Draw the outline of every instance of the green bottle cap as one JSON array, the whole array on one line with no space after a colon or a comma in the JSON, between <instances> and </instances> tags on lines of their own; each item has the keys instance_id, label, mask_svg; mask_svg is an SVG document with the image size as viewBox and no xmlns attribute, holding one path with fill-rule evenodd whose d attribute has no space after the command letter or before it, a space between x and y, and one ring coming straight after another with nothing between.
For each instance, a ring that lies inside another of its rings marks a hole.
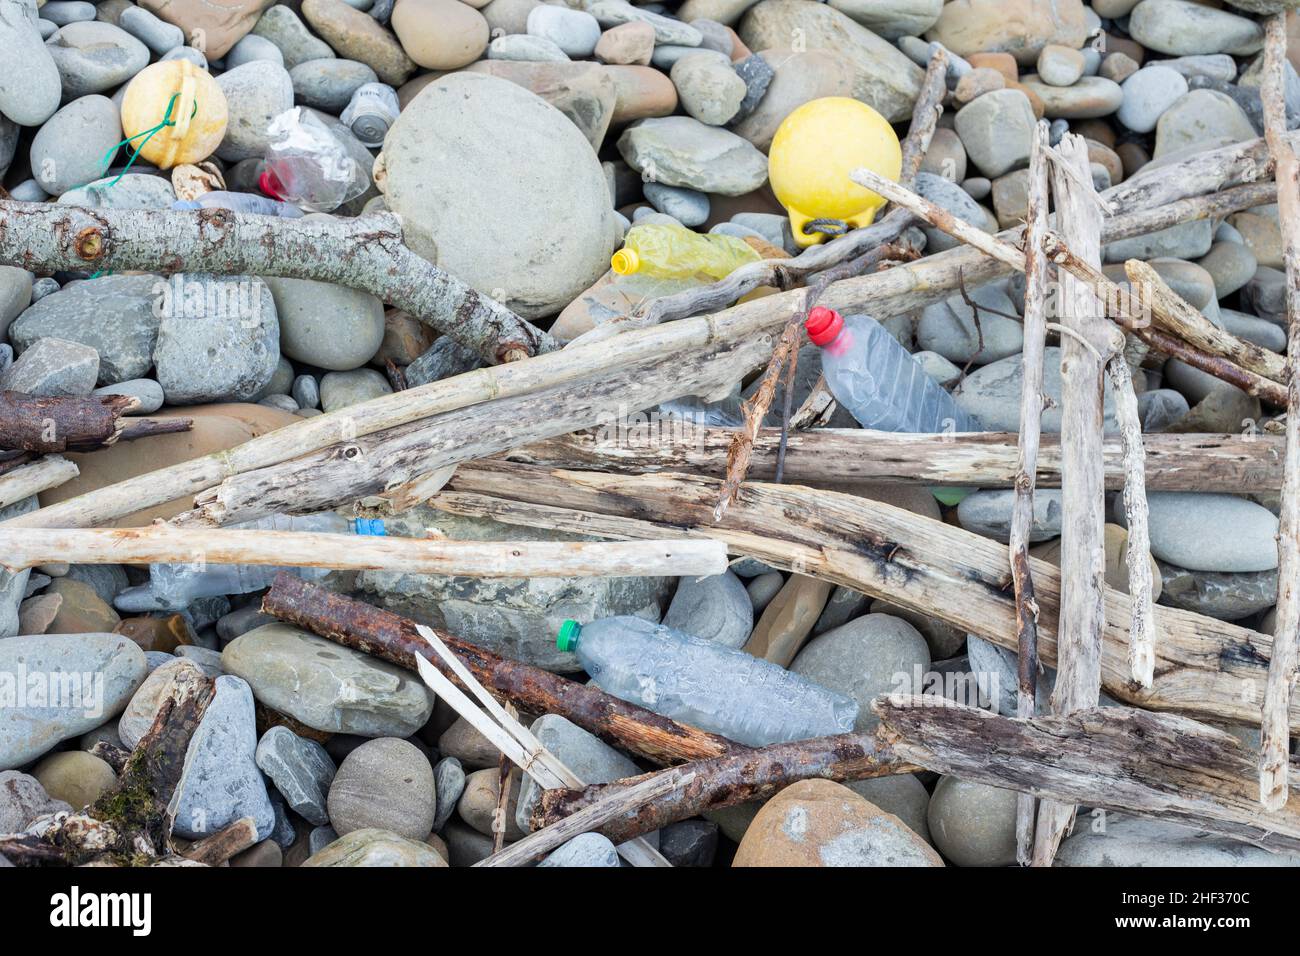
<instances>
[{"instance_id":1,"label":"green bottle cap","mask_svg":"<svg viewBox=\"0 0 1300 956\"><path fill-rule=\"evenodd\" d=\"M577 645L581 629L579 622L570 619L563 622L557 636L556 646L560 650L566 652L573 650Z\"/></svg>"}]
</instances>

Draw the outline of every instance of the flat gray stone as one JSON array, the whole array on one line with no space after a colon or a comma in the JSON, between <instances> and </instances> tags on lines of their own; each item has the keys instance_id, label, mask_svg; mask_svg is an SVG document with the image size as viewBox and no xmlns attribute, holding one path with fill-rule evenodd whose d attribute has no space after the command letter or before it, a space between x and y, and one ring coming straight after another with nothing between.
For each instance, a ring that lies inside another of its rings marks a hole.
<instances>
[{"instance_id":1,"label":"flat gray stone","mask_svg":"<svg viewBox=\"0 0 1300 956\"><path fill-rule=\"evenodd\" d=\"M641 120L628 128L618 139L618 148L625 161L637 171L667 185L690 188L704 193L739 196L759 188L767 179L767 158L747 141L733 133L701 122L689 116L672 116Z\"/></svg>"},{"instance_id":2,"label":"flat gray stone","mask_svg":"<svg viewBox=\"0 0 1300 956\"><path fill-rule=\"evenodd\" d=\"M51 117L58 108L62 92L59 72L46 46L38 25L37 0L0 0L0 48L6 53L0 61L0 113L16 124L27 126L39 126Z\"/></svg>"},{"instance_id":3,"label":"flat gray stone","mask_svg":"<svg viewBox=\"0 0 1300 956\"><path fill-rule=\"evenodd\" d=\"M368 828L383 829L411 840L423 841L431 831L436 815L435 777L428 760L419 749L407 741L394 738L383 738L365 742L350 753L340 766L329 789L328 802L329 822L341 836Z\"/></svg>"},{"instance_id":4,"label":"flat gray stone","mask_svg":"<svg viewBox=\"0 0 1300 956\"><path fill-rule=\"evenodd\" d=\"M385 736L408 737L426 723L432 711L434 697L412 673L287 625L271 624L254 629L229 643L221 656L226 670L247 680L259 701L319 731L375 737Z\"/></svg>"},{"instance_id":5,"label":"flat gray stone","mask_svg":"<svg viewBox=\"0 0 1300 956\"><path fill-rule=\"evenodd\" d=\"M0 770L23 766L61 742L95 728L121 711L147 674L144 653L134 642L121 635L100 633L12 637L0 640Z\"/></svg>"},{"instance_id":6,"label":"flat gray stone","mask_svg":"<svg viewBox=\"0 0 1300 956\"><path fill-rule=\"evenodd\" d=\"M138 415L147 415L160 409L164 403L164 394L161 387L155 380L147 378L140 378L127 380L96 388L92 394L97 395L123 395L137 399L141 403L132 414Z\"/></svg>"},{"instance_id":7,"label":"flat gray stone","mask_svg":"<svg viewBox=\"0 0 1300 956\"><path fill-rule=\"evenodd\" d=\"M1152 555L1158 559L1193 571L1238 572L1265 571L1277 568L1278 556L1275 538L1279 521L1267 508L1246 499L1224 494L1184 492L1148 492L1149 528ZM1115 507L1116 521L1127 527L1123 507Z\"/></svg>"},{"instance_id":8,"label":"flat gray stone","mask_svg":"<svg viewBox=\"0 0 1300 956\"><path fill-rule=\"evenodd\" d=\"M848 622L813 639L800 650L788 668L791 672L829 689L852 697L860 705L854 729L860 732L873 730L880 721L870 710L870 701L881 692L904 692L913 684L917 670L924 673L930 666L929 648L923 636L905 620L885 614L868 614Z\"/></svg>"},{"instance_id":9,"label":"flat gray stone","mask_svg":"<svg viewBox=\"0 0 1300 956\"><path fill-rule=\"evenodd\" d=\"M365 83L377 83L378 79L373 69L365 64L352 60L334 58L315 60L297 65L289 72L297 102L337 115L346 107L354 92Z\"/></svg>"},{"instance_id":10,"label":"flat gray stone","mask_svg":"<svg viewBox=\"0 0 1300 956\"><path fill-rule=\"evenodd\" d=\"M1225 573L1187 570L1164 562L1157 562L1162 582L1161 603L1223 620L1240 620L1276 605L1278 592L1278 573L1276 569L1254 572Z\"/></svg>"},{"instance_id":11,"label":"flat gray stone","mask_svg":"<svg viewBox=\"0 0 1300 956\"><path fill-rule=\"evenodd\" d=\"M16 770L0 770L0 834L19 833L39 817L49 814L71 811L71 806L64 801L51 798L36 778Z\"/></svg>"},{"instance_id":12,"label":"flat gray stone","mask_svg":"<svg viewBox=\"0 0 1300 956\"><path fill-rule=\"evenodd\" d=\"M99 178L105 170L104 156L123 139L119 106L106 97L98 94L79 97L57 111L38 131L32 142L29 157L33 176L45 192L56 196L68 190Z\"/></svg>"},{"instance_id":13,"label":"flat gray stone","mask_svg":"<svg viewBox=\"0 0 1300 956\"><path fill-rule=\"evenodd\" d=\"M616 867L620 865L616 846L608 839L598 833L586 832L578 835L560 846L536 865L540 867Z\"/></svg>"},{"instance_id":14,"label":"flat gray stone","mask_svg":"<svg viewBox=\"0 0 1300 956\"><path fill-rule=\"evenodd\" d=\"M323 58L333 58L336 54L328 44L314 35L306 26L291 7L278 4L268 8L253 28L252 34L268 39L281 51L284 67L289 70L301 63Z\"/></svg>"},{"instance_id":15,"label":"flat gray stone","mask_svg":"<svg viewBox=\"0 0 1300 956\"><path fill-rule=\"evenodd\" d=\"M59 73L64 100L114 89L139 73L150 62L150 51L144 44L121 28L103 21L73 22L62 27L45 43Z\"/></svg>"},{"instance_id":16,"label":"flat gray stone","mask_svg":"<svg viewBox=\"0 0 1300 956\"><path fill-rule=\"evenodd\" d=\"M1148 133L1154 130L1161 116L1189 90L1187 79L1180 72L1165 65L1157 64L1144 67L1128 77L1121 85L1125 99L1117 112L1117 118L1127 128L1139 133Z\"/></svg>"},{"instance_id":17,"label":"flat gray stone","mask_svg":"<svg viewBox=\"0 0 1300 956\"><path fill-rule=\"evenodd\" d=\"M161 321L155 312L160 289L166 285L165 280L153 275L107 275L91 280L73 282L33 304L11 325L10 338L21 355L43 338L55 338L87 346L98 353L97 385L111 385L143 377L153 365L153 354Z\"/></svg>"},{"instance_id":18,"label":"flat gray stone","mask_svg":"<svg viewBox=\"0 0 1300 956\"><path fill-rule=\"evenodd\" d=\"M1249 55L1259 51L1263 44L1263 27L1258 22L1228 11L1215 9L1183 0L1142 0L1129 15L1128 32L1134 40L1151 50L1175 56L1226 53L1236 55Z\"/></svg>"},{"instance_id":19,"label":"flat gray stone","mask_svg":"<svg viewBox=\"0 0 1300 956\"><path fill-rule=\"evenodd\" d=\"M986 177L996 178L1027 163L1036 120L1029 99L1021 90L1001 89L979 96L960 110L954 118L955 128L969 157Z\"/></svg>"},{"instance_id":20,"label":"flat gray stone","mask_svg":"<svg viewBox=\"0 0 1300 956\"><path fill-rule=\"evenodd\" d=\"M226 97L230 114L226 133L216 151L218 157L230 163L250 158L260 158L265 155L270 139L267 128L273 118L294 106L294 86L287 68L265 60L256 60L219 75L216 80Z\"/></svg>"},{"instance_id":21,"label":"flat gray stone","mask_svg":"<svg viewBox=\"0 0 1300 956\"><path fill-rule=\"evenodd\" d=\"M270 289L260 279L240 276L220 277L211 275L184 273L175 275L165 284L167 289L153 357L156 376L171 406L213 402L257 400L270 382L279 362L279 325Z\"/></svg>"},{"instance_id":22,"label":"flat gray stone","mask_svg":"<svg viewBox=\"0 0 1300 956\"><path fill-rule=\"evenodd\" d=\"M328 370L343 371L360 368L374 356L384 337L384 306L377 298L369 294L333 284L308 280L267 277L264 281L273 295L280 332L280 351L286 356L296 361Z\"/></svg>"},{"instance_id":23,"label":"flat gray stone","mask_svg":"<svg viewBox=\"0 0 1300 956\"><path fill-rule=\"evenodd\" d=\"M235 676L221 676L215 681L215 694L190 743L178 788L179 800L175 817L174 832L187 839L197 839L218 832L242 817L252 817L256 822L259 841L270 837L275 826L275 814L254 757L257 744L253 695L247 683Z\"/></svg>"},{"instance_id":24,"label":"flat gray stone","mask_svg":"<svg viewBox=\"0 0 1300 956\"><path fill-rule=\"evenodd\" d=\"M325 799L337 769L334 762L319 743L299 736L284 726L274 726L269 729L258 743L256 751L256 764L271 781L292 809L311 823L322 826L330 822Z\"/></svg>"},{"instance_id":25,"label":"flat gray stone","mask_svg":"<svg viewBox=\"0 0 1300 956\"><path fill-rule=\"evenodd\" d=\"M79 187L67 190L56 199L60 204L80 206L95 209L168 209L177 200L169 179L156 175L131 172L121 176L114 174Z\"/></svg>"},{"instance_id":26,"label":"flat gray stone","mask_svg":"<svg viewBox=\"0 0 1300 956\"><path fill-rule=\"evenodd\" d=\"M1010 526L1015 497L1015 489L986 489L970 493L958 505L957 515L961 528L1007 544L1010 539ZM1050 539L1061 534L1062 516L1061 493L1059 489L1042 488L1035 490L1033 498L1033 519L1029 533L1029 541L1036 542Z\"/></svg>"},{"instance_id":27,"label":"flat gray stone","mask_svg":"<svg viewBox=\"0 0 1300 956\"><path fill-rule=\"evenodd\" d=\"M962 409L975 417L989 430L1017 432L1019 427L1019 398L1022 386L1022 364L1019 356L1011 356L972 371L951 393ZM1059 433L1061 420L1062 382L1060 371L1060 348L1050 347L1044 351L1043 392L1054 402L1042 412L1042 429L1044 433ZM1109 380L1105 384L1104 423L1107 433L1117 433L1117 427Z\"/></svg>"},{"instance_id":28,"label":"flat gray stone","mask_svg":"<svg viewBox=\"0 0 1300 956\"><path fill-rule=\"evenodd\" d=\"M98 376L100 360L95 349L82 344L54 337L46 337L36 341L12 364L0 371L0 390L16 391L35 396L87 396L94 389Z\"/></svg>"},{"instance_id":29,"label":"flat gray stone","mask_svg":"<svg viewBox=\"0 0 1300 956\"><path fill-rule=\"evenodd\" d=\"M1170 823L1106 812L1102 815L1082 816L1073 833L1063 841L1053 864L1060 867L1300 867L1300 854L1272 852L1221 836Z\"/></svg>"}]
</instances>

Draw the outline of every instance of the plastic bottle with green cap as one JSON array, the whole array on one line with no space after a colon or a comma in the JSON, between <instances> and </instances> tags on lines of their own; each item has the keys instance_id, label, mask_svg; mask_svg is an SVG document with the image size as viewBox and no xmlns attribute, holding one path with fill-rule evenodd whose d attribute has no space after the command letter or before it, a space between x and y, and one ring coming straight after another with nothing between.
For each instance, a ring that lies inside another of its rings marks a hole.
<instances>
[{"instance_id":1,"label":"plastic bottle with green cap","mask_svg":"<svg viewBox=\"0 0 1300 956\"><path fill-rule=\"evenodd\" d=\"M174 563L150 564L150 582L146 585L128 588L118 594L113 603L118 609L131 612L145 612L155 610L181 610L198 598L254 592L270 586L278 572L285 571L308 580L317 580L330 573L330 568L317 568L257 565ZM383 519L347 518L332 512L297 516L278 514L228 526L235 529L385 536L387 532Z\"/></svg>"},{"instance_id":2,"label":"plastic bottle with green cap","mask_svg":"<svg viewBox=\"0 0 1300 956\"><path fill-rule=\"evenodd\" d=\"M760 658L638 617L620 616L597 620L585 625L567 619L557 634L557 648L574 653L601 690L666 716L752 746L852 732L860 708L852 698L835 692Z\"/></svg>"}]
</instances>

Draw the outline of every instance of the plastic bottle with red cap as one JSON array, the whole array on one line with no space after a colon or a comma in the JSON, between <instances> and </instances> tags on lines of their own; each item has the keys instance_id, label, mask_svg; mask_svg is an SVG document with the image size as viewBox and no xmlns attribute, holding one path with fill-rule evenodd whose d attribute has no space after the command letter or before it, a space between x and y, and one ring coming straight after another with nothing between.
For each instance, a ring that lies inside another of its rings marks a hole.
<instances>
[{"instance_id":1,"label":"plastic bottle with red cap","mask_svg":"<svg viewBox=\"0 0 1300 956\"><path fill-rule=\"evenodd\" d=\"M811 310L804 325L811 341L823 349L822 366L828 387L840 405L846 408L864 428L891 432L932 433L979 431L979 422L960 408L948 392L930 377L906 349L878 322L866 315L841 316L837 311L819 305Z\"/></svg>"}]
</instances>

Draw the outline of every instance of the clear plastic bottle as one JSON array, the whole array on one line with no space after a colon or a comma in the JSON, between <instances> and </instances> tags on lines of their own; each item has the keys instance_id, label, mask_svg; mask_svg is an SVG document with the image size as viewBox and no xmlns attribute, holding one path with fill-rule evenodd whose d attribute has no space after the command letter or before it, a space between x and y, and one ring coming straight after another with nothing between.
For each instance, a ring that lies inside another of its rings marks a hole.
<instances>
[{"instance_id":1,"label":"clear plastic bottle","mask_svg":"<svg viewBox=\"0 0 1300 956\"><path fill-rule=\"evenodd\" d=\"M179 610L189 606L196 599L221 595L250 593L268 587L281 570L315 581L331 572L327 568L195 563L159 563L150 565L150 584L126 589L117 595L113 603L120 610L138 612L157 610ZM235 529L369 535L380 536L387 534L383 521L378 519L347 519L330 511L305 516L274 515L228 526Z\"/></svg>"},{"instance_id":2,"label":"clear plastic bottle","mask_svg":"<svg viewBox=\"0 0 1300 956\"><path fill-rule=\"evenodd\" d=\"M558 633L557 648L575 653L597 685L607 692L664 715L753 746L852 732L859 708L855 701L760 658L633 616L617 616L582 625L567 620Z\"/></svg>"},{"instance_id":3,"label":"clear plastic bottle","mask_svg":"<svg viewBox=\"0 0 1300 956\"><path fill-rule=\"evenodd\" d=\"M623 248L616 252L611 259L611 269L620 276L642 274L659 278L688 278L698 275L705 275L715 279L725 278L738 267L761 259L760 255L741 239L721 234L700 234L682 226L658 223L633 226L626 234Z\"/></svg>"},{"instance_id":4,"label":"clear plastic bottle","mask_svg":"<svg viewBox=\"0 0 1300 956\"><path fill-rule=\"evenodd\" d=\"M300 218L304 215L301 209L292 204L256 194L221 190L208 192L193 200L178 200L171 205L174 210L194 210L202 208L219 208L231 210L237 213L262 215L286 218Z\"/></svg>"},{"instance_id":5,"label":"clear plastic bottle","mask_svg":"<svg viewBox=\"0 0 1300 956\"><path fill-rule=\"evenodd\" d=\"M960 408L950 394L934 381L904 347L881 325L867 315L840 316L836 311L820 306L811 310L805 326L811 341L823 349L822 368L830 391L864 428L883 431L917 433L967 432L981 430L978 421Z\"/></svg>"}]
</instances>

